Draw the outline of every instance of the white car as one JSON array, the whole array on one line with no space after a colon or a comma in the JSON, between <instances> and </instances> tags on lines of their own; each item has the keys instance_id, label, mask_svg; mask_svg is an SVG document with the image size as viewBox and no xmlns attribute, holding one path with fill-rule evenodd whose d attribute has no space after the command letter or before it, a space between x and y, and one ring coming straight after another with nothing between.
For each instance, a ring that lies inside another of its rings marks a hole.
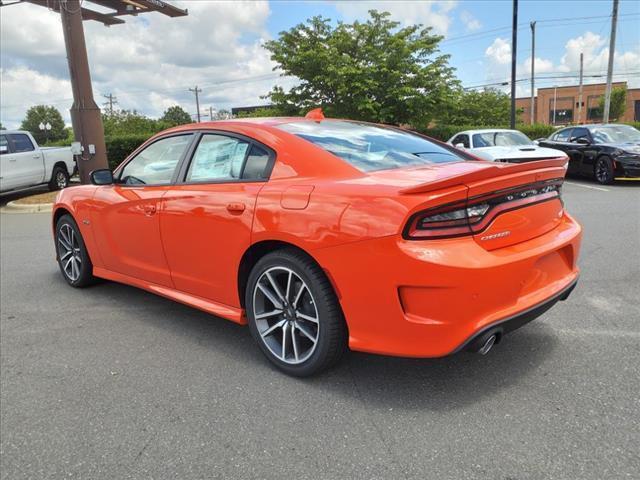
<instances>
[{"instance_id":1,"label":"white car","mask_svg":"<svg viewBox=\"0 0 640 480\"><path fill-rule=\"evenodd\" d=\"M499 129L480 129L460 132L449 139L447 143L481 158L489 161L519 163L530 161L567 156L563 151L538 146L525 135L517 130Z\"/></svg>"},{"instance_id":2,"label":"white car","mask_svg":"<svg viewBox=\"0 0 640 480\"><path fill-rule=\"evenodd\" d=\"M0 192L22 189L47 183L51 190L58 190L68 186L70 177L74 172L76 166L70 147L39 147L31 134L26 131L14 131L0 130Z\"/></svg>"}]
</instances>

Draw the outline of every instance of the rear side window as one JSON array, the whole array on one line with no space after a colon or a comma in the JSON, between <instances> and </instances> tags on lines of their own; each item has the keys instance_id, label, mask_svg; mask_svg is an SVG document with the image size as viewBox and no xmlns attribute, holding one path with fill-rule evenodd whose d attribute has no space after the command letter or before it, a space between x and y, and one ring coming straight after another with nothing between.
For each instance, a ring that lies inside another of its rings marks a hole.
<instances>
[{"instance_id":1,"label":"rear side window","mask_svg":"<svg viewBox=\"0 0 640 480\"><path fill-rule=\"evenodd\" d=\"M9 136L13 144L13 152L16 153L27 152L32 151L35 149L29 137L25 134L10 134Z\"/></svg>"},{"instance_id":2,"label":"rear side window","mask_svg":"<svg viewBox=\"0 0 640 480\"><path fill-rule=\"evenodd\" d=\"M243 164L246 154L250 146L248 142L232 137L214 134L204 134L201 139L195 152L188 171L186 181L192 182L235 180L240 178Z\"/></svg>"},{"instance_id":3,"label":"rear side window","mask_svg":"<svg viewBox=\"0 0 640 480\"><path fill-rule=\"evenodd\" d=\"M563 142L569 142L571 130L573 129L563 129L555 134L553 138L553 140Z\"/></svg>"},{"instance_id":4,"label":"rear side window","mask_svg":"<svg viewBox=\"0 0 640 480\"><path fill-rule=\"evenodd\" d=\"M450 150L413 133L368 124L346 121L324 120L319 122L311 121L302 121L278 125L279 128L306 140L342 159L364 172L431 164L464 161L464 157L455 153L455 148Z\"/></svg>"},{"instance_id":5,"label":"rear side window","mask_svg":"<svg viewBox=\"0 0 640 480\"><path fill-rule=\"evenodd\" d=\"M255 145L253 145L250 150L249 154L246 161L242 175L243 179L259 180L268 178L268 172L270 156L268 152L262 148Z\"/></svg>"},{"instance_id":6,"label":"rear side window","mask_svg":"<svg viewBox=\"0 0 640 480\"><path fill-rule=\"evenodd\" d=\"M9 152L9 147L7 137L4 135L0 135L0 154L4 154Z\"/></svg>"}]
</instances>

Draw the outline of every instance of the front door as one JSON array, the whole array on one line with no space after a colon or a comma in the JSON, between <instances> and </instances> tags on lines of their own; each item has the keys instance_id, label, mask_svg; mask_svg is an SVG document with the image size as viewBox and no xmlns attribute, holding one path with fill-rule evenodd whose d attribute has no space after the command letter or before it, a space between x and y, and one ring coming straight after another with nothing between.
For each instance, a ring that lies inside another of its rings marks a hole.
<instances>
[{"instance_id":1,"label":"front door","mask_svg":"<svg viewBox=\"0 0 640 480\"><path fill-rule=\"evenodd\" d=\"M35 148L35 146L27 134L19 133L14 133L5 135L5 139L9 151L1 156L2 168L2 190L27 187L43 183L44 179L44 164L41 152Z\"/></svg>"},{"instance_id":2,"label":"front door","mask_svg":"<svg viewBox=\"0 0 640 480\"><path fill-rule=\"evenodd\" d=\"M251 243L251 232L255 206L258 194L268 176L274 157L272 152L248 139L221 133L203 133L192 158L184 173L184 178L163 197L160 218L160 227L163 244L175 289L226 305L239 307L238 286L237 282L240 259Z\"/></svg>"},{"instance_id":3,"label":"front door","mask_svg":"<svg viewBox=\"0 0 640 480\"><path fill-rule=\"evenodd\" d=\"M175 178L179 162L185 154L194 134L165 137L155 141L139 152L118 171L115 185L98 187L94 196L94 209L92 215L92 223L101 257L106 268L112 271L156 284L172 287L173 285L161 243L159 216L162 205L161 200L170 189Z\"/></svg>"}]
</instances>

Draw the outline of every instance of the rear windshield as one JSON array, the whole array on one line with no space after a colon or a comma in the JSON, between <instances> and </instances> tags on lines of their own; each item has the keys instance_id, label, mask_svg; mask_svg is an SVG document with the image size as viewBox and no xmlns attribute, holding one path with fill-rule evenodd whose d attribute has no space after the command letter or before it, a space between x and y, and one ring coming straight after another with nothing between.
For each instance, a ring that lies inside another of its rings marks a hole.
<instances>
[{"instance_id":1,"label":"rear windshield","mask_svg":"<svg viewBox=\"0 0 640 480\"><path fill-rule=\"evenodd\" d=\"M346 161L364 172L430 164L462 161L466 159L447 149L411 133L355 122L328 120L317 122L305 121L278 125L279 128L311 142Z\"/></svg>"}]
</instances>

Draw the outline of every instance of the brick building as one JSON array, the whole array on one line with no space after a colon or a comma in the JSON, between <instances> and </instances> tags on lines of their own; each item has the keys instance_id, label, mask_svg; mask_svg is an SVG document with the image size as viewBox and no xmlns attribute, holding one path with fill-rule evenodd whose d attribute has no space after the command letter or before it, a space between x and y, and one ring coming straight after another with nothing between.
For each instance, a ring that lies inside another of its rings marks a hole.
<instances>
[{"instance_id":1,"label":"brick building","mask_svg":"<svg viewBox=\"0 0 640 480\"><path fill-rule=\"evenodd\" d=\"M534 98L535 118L536 123L552 124L561 125L574 123L597 123L602 121L601 113L599 108L599 99L605 93L606 83L583 85L582 115L579 119L578 99L579 95L579 86L550 87L537 89L537 97ZM619 121L640 121L640 88L627 89L626 104L625 112ZM526 124L530 124L530 111L531 101L530 97L516 99L516 108L523 110L519 117ZM626 82L613 82L613 88L626 86ZM555 105L555 124L554 121L554 103Z\"/></svg>"}]
</instances>

